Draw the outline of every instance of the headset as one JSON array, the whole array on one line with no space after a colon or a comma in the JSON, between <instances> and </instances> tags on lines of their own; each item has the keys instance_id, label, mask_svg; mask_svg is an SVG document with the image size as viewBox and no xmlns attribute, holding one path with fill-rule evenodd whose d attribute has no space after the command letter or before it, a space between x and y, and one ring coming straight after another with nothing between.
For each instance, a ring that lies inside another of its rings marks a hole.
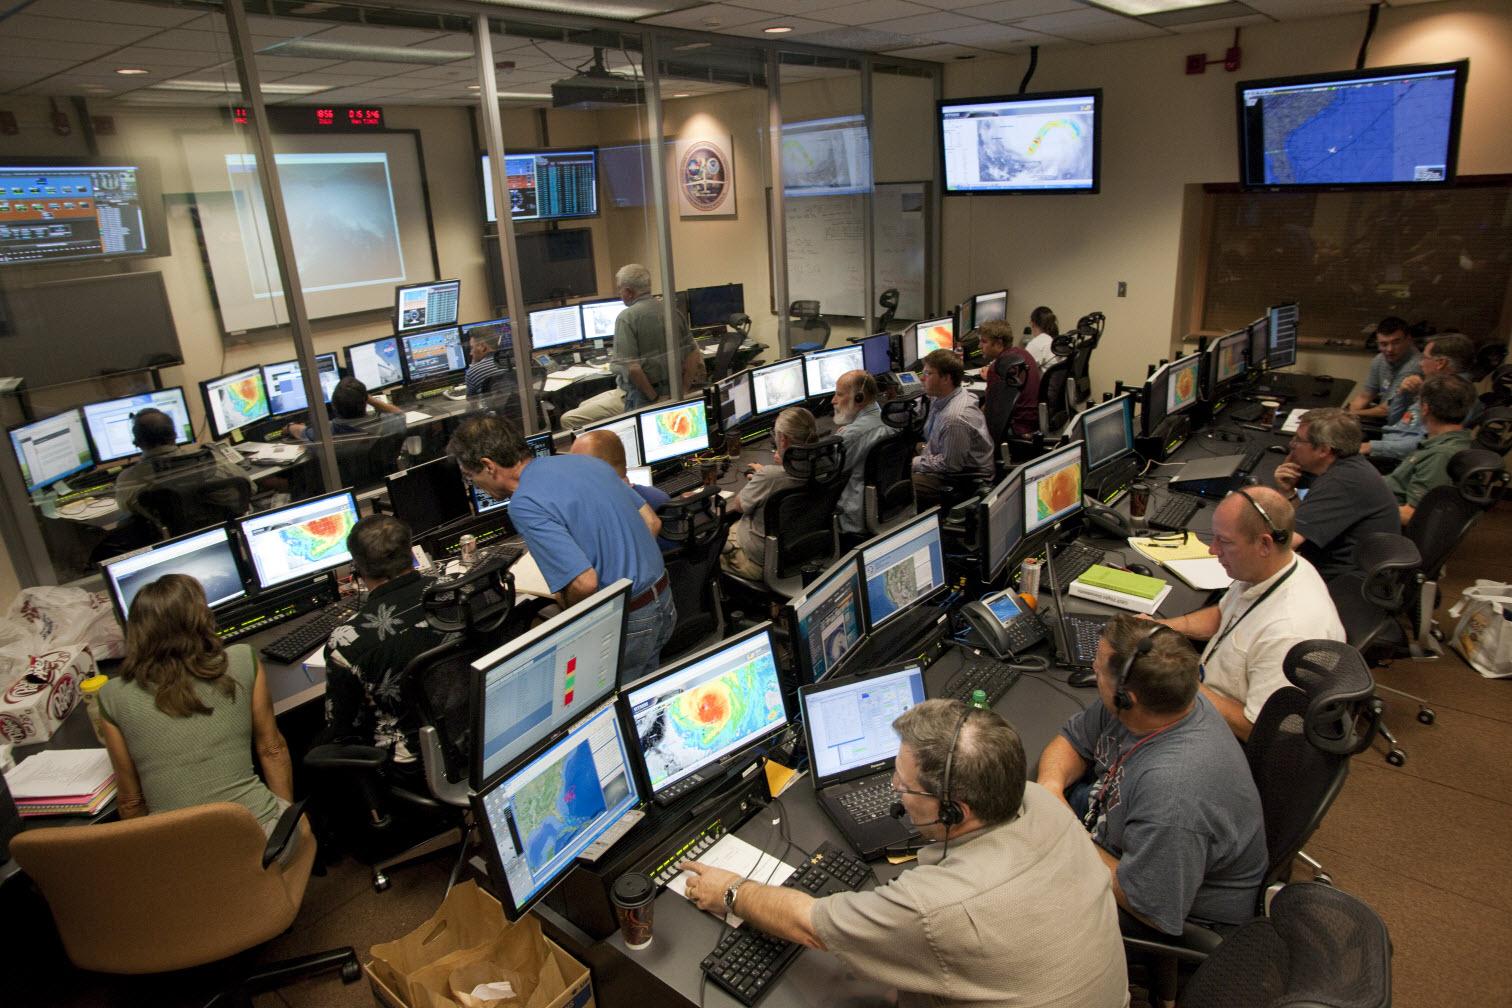
<instances>
[{"instance_id":1,"label":"headset","mask_svg":"<svg viewBox=\"0 0 1512 1008\"><path fill-rule=\"evenodd\" d=\"M937 796L939 807L936 820L929 822L915 823L916 826L940 824L949 828L964 822L965 814L960 804L951 797L953 762L960 734L973 709L968 704L959 719L953 732L944 767L942 793ZM907 813L901 801L895 799L889 806L889 815L895 819L902 819Z\"/></svg>"},{"instance_id":2,"label":"headset","mask_svg":"<svg viewBox=\"0 0 1512 1008\"><path fill-rule=\"evenodd\" d=\"M1290 535L1283 529L1277 527L1264 509L1250 494L1247 489L1240 488L1233 491L1244 497L1250 505L1261 517L1268 530L1268 537L1280 547L1290 542Z\"/></svg>"},{"instance_id":3,"label":"headset","mask_svg":"<svg viewBox=\"0 0 1512 1008\"><path fill-rule=\"evenodd\" d=\"M1127 680L1134 664L1139 658L1149 653L1153 648L1152 637L1162 629L1169 629L1162 624L1155 623L1152 628L1141 637L1125 659L1116 677L1113 700L1115 708L1119 710L1127 710L1132 708L1133 702L1126 689Z\"/></svg>"}]
</instances>

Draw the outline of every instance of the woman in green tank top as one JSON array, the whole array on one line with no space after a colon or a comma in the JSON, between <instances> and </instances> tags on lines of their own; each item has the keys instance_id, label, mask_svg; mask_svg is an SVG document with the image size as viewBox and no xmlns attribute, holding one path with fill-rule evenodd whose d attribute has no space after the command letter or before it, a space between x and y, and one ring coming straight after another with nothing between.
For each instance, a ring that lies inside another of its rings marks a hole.
<instances>
[{"instance_id":1,"label":"woman in green tank top","mask_svg":"<svg viewBox=\"0 0 1512 1008\"><path fill-rule=\"evenodd\" d=\"M117 777L117 807L123 819L200 804L228 801L245 805L268 831L292 799L292 766L285 742L277 726L264 674L249 646L222 647L200 583L186 574L168 574L143 587L131 602L126 631L127 653L120 673L99 692L103 738ZM254 744L263 779L254 774L251 756Z\"/></svg>"}]
</instances>

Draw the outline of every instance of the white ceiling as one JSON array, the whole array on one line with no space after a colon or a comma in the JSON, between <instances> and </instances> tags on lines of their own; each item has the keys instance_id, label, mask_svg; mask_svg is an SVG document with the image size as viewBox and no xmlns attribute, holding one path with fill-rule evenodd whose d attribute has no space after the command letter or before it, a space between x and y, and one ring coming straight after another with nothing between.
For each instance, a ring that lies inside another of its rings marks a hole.
<instances>
[{"instance_id":1,"label":"white ceiling","mask_svg":"<svg viewBox=\"0 0 1512 1008\"><path fill-rule=\"evenodd\" d=\"M1026 51L1029 46L1082 46L1162 36L1181 32L1366 11L1370 0L1242 0L1208 12L1209 19L1165 27L1095 8L1082 0L734 0L709 4L690 0L563 0L562 6L603 17L662 9L639 23L733 36L732 42L761 38L943 62ZM111 97L152 104L222 104L237 87L229 40L220 15L201 8L122 0L12 0L0 10L0 95ZM470 36L439 28L325 22L314 18L250 15L252 35L262 84L320 89L300 94L270 94L269 102L383 102L391 104L473 103L477 78ZM589 46L495 35L495 59L506 64L497 75L500 92L539 96L591 57ZM456 53L456 61L435 65L394 62L386 58L351 59L277 54L277 44L294 38ZM666 81L663 95L699 94L734 86L724 81ZM219 92L167 91L152 87L172 80L220 85ZM627 71L640 55L610 50L605 56L610 70ZM836 72L822 68L784 67L784 81ZM541 21L543 16L521 8L520 19ZM337 5L313 2L305 5L314 13ZM764 29L781 25L794 30L774 36ZM145 75L122 76L118 69L146 69ZM1392 7L1432 0L1391 0ZM522 102L544 104L538 96ZM521 0L530 7L544 0Z\"/></svg>"}]
</instances>

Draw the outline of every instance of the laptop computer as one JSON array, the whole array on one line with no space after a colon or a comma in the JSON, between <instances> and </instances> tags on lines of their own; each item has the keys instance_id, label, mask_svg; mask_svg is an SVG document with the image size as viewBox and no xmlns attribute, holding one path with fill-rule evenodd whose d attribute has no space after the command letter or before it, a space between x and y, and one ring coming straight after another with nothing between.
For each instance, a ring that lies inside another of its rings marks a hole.
<instances>
[{"instance_id":1,"label":"laptop computer","mask_svg":"<svg viewBox=\"0 0 1512 1008\"><path fill-rule=\"evenodd\" d=\"M897 852L920 836L908 818L893 819L888 812L894 798L889 784L900 743L891 723L898 715L925 699L923 667L916 663L830 679L799 688L799 696L815 791L820 805L850 845L863 859L876 859L891 850Z\"/></svg>"}]
</instances>

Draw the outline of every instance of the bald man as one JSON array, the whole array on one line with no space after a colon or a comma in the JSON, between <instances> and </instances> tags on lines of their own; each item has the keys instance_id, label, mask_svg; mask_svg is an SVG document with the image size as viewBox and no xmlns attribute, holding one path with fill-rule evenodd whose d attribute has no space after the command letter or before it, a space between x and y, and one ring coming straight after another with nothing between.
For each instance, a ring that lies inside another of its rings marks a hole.
<instances>
[{"instance_id":1,"label":"bald man","mask_svg":"<svg viewBox=\"0 0 1512 1008\"><path fill-rule=\"evenodd\" d=\"M1294 553L1295 511L1286 498L1272 488L1255 486L1231 492L1214 511L1211 552L1234 581L1218 605L1159 621L1192 639L1206 642L1201 657L1204 679L1201 688L1239 738L1246 741L1261 708L1272 693L1288 683L1282 665L1288 650L1299 641L1317 639L1345 641L1344 631L1323 579L1308 561Z\"/></svg>"},{"instance_id":2,"label":"bald man","mask_svg":"<svg viewBox=\"0 0 1512 1008\"><path fill-rule=\"evenodd\" d=\"M670 495L651 485L642 485L631 482L628 478L626 456L623 443L615 433L605 428L579 434L572 443L570 453L589 455L608 463L615 471L643 500L658 515L662 507L670 501ZM656 540L664 553L677 549L680 545L658 536Z\"/></svg>"}]
</instances>

